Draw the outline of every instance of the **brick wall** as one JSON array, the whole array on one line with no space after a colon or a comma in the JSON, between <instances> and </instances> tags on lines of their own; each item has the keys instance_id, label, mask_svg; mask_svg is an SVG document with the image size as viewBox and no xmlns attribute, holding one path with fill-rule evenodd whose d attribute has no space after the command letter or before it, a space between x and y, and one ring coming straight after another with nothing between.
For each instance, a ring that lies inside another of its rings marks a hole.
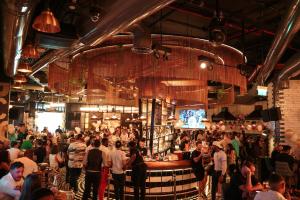
<instances>
[{"instance_id":1,"label":"brick wall","mask_svg":"<svg viewBox=\"0 0 300 200\"><path fill-rule=\"evenodd\" d=\"M278 91L278 97L276 102L276 106L280 106L282 115L282 120L280 120L280 138L281 143L286 144L292 145L295 152L295 153L300 154L299 145L297 147L297 141L299 144L300 136L299 138L300 126L300 80L290 80L289 83L289 88L287 89L283 89Z\"/></svg>"}]
</instances>

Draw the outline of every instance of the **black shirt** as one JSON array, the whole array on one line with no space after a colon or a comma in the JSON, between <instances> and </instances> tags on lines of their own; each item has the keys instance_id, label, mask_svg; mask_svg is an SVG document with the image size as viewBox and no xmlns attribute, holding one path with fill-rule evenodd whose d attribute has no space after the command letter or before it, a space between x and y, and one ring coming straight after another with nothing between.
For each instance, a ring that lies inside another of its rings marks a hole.
<instances>
[{"instance_id":1,"label":"black shirt","mask_svg":"<svg viewBox=\"0 0 300 200\"><path fill-rule=\"evenodd\" d=\"M34 150L34 155L35 155L37 159L36 162L39 163L43 163L45 159L46 155L46 149L43 147L39 147Z\"/></svg>"},{"instance_id":2,"label":"black shirt","mask_svg":"<svg viewBox=\"0 0 300 200\"><path fill-rule=\"evenodd\" d=\"M192 164L192 168L195 175L199 182L200 181L204 178L204 169L202 163L202 156L198 162L193 161L195 160L193 159L197 157L202 153L200 151L196 150L195 149L192 153L191 158Z\"/></svg>"},{"instance_id":3,"label":"black shirt","mask_svg":"<svg viewBox=\"0 0 300 200\"><path fill-rule=\"evenodd\" d=\"M141 152L142 156L147 156L147 148L143 147L143 148L140 147L137 149Z\"/></svg>"},{"instance_id":4,"label":"black shirt","mask_svg":"<svg viewBox=\"0 0 300 200\"><path fill-rule=\"evenodd\" d=\"M185 145L189 143L189 142L185 140L181 142L179 146L180 150L183 151L185 150Z\"/></svg>"},{"instance_id":5,"label":"black shirt","mask_svg":"<svg viewBox=\"0 0 300 200\"><path fill-rule=\"evenodd\" d=\"M130 151L130 156L136 155L136 157L132 164L132 166L133 168L138 166L144 163L143 157L141 152L136 148L132 149Z\"/></svg>"},{"instance_id":6,"label":"black shirt","mask_svg":"<svg viewBox=\"0 0 300 200\"><path fill-rule=\"evenodd\" d=\"M227 191L225 191L224 200L242 200L242 196L243 192L244 191L240 190L239 186L247 184L246 183L247 179L240 174L242 173L236 173L232 176L229 187ZM253 186L257 185L259 182L253 174L251 177L251 182Z\"/></svg>"},{"instance_id":7,"label":"black shirt","mask_svg":"<svg viewBox=\"0 0 300 200\"><path fill-rule=\"evenodd\" d=\"M95 148L90 150L89 151L87 157L87 163L86 170L89 171L95 172L99 172L101 171L102 157L102 151L98 150L100 149Z\"/></svg>"},{"instance_id":8,"label":"black shirt","mask_svg":"<svg viewBox=\"0 0 300 200\"><path fill-rule=\"evenodd\" d=\"M286 153L281 153L276 157L275 161L286 162L288 163L291 170L293 170L293 166L295 162L295 159L290 155Z\"/></svg>"}]
</instances>

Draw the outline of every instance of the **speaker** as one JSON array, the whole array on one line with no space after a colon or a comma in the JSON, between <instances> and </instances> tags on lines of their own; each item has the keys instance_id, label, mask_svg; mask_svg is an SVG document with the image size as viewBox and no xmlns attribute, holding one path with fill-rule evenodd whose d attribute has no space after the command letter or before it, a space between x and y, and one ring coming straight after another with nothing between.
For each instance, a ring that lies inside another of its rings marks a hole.
<instances>
[{"instance_id":1,"label":"speaker","mask_svg":"<svg viewBox=\"0 0 300 200\"><path fill-rule=\"evenodd\" d=\"M274 107L269 109L269 113L270 121L276 121L281 120L282 116L281 117L281 112L279 107Z\"/></svg>"},{"instance_id":2,"label":"speaker","mask_svg":"<svg viewBox=\"0 0 300 200\"><path fill-rule=\"evenodd\" d=\"M19 114L19 109L15 107L14 107L10 109L9 112L9 119L14 120L18 120L18 119L20 112Z\"/></svg>"},{"instance_id":3,"label":"speaker","mask_svg":"<svg viewBox=\"0 0 300 200\"><path fill-rule=\"evenodd\" d=\"M267 108L266 110L262 110L261 113L262 118L264 122L269 122L270 120L269 111Z\"/></svg>"}]
</instances>

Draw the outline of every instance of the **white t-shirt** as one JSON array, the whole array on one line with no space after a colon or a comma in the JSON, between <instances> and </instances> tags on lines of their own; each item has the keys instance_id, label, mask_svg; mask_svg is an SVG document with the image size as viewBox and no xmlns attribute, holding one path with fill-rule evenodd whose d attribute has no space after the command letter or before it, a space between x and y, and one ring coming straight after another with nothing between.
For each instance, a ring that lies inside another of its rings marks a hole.
<instances>
[{"instance_id":1,"label":"white t-shirt","mask_svg":"<svg viewBox=\"0 0 300 200\"><path fill-rule=\"evenodd\" d=\"M213 157L214 163L214 167L215 171L222 171L222 175L225 175L227 168L227 157L224 151L220 150L219 152L215 152Z\"/></svg>"},{"instance_id":2,"label":"white t-shirt","mask_svg":"<svg viewBox=\"0 0 300 200\"><path fill-rule=\"evenodd\" d=\"M20 187L21 188L23 184L23 179L22 179L19 181L15 181L12 176L11 173L6 174L8 175L3 176L0 180L0 193L3 193L13 197L16 200L18 200L21 194L22 193L18 190L15 190L16 187Z\"/></svg>"},{"instance_id":3,"label":"white t-shirt","mask_svg":"<svg viewBox=\"0 0 300 200\"><path fill-rule=\"evenodd\" d=\"M254 199L255 200L286 200L286 199L283 195L276 191L270 190L266 192L261 192L257 193Z\"/></svg>"},{"instance_id":4,"label":"white t-shirt","mask_svg":"<svg viewBox=\"0 0 300 200\"><path fill-rule=\"evenodd\" d=\"M100 151L101 149L102 155L102 160L103 158L102 165L103 166L107 167L109 166L109 162L111 162L111 159L110 152L109 148L103 145L102 144L99 148Z\"/></svg>"},{"instance_id":5,"label":"white t-shirt","mask_svg":"<svg viewBox=\"0 0 300 200\"><path fill-rule=\"evenodd\" d=\"M20 157L22 158L15 159L14 162L20 162L24 164L24 170L23 177L26 178L26 176L35 172L38 172L38 167L37 163L27 157Z\"/></svg>"},{"instance_id":6,"label":"white t-shirt","mask_svg":"<svg viewBox=\"0 0 300 200\"><path fill-rule=\"evenodd\" d=\"M13 161L18 158L18 157L20 154L20 149L12 147L13 148L8 149L9 154L10 156L10 160Z\"/></svg>"},{"instance_id":7,"label":"white t-shirt","mask_svg":"<svg viewBox=\"0 0 300 200\"><path fill-rule=\"evenodd\" d=\"M117 174L122 174L124 173L123 166L124 168L123 164L123 161L127 160L125 152L117 149L114 149L111 153L110 155L112 163L112 173Z\"/></svg>"}]
</instances>

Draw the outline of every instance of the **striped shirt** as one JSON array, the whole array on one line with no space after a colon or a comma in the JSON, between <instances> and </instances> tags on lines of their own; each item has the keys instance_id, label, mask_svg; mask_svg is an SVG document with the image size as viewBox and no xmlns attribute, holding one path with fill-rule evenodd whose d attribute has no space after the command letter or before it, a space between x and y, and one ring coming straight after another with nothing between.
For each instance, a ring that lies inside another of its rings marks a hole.
<instances>
[{"instance_id":1,"label":"striped shirt","mask_svg":"<svg viewBox=\"0 0 300 200\"><path fill-rule=\"evenodd\" d=\"M83 166L83 162L85 155L86 146L85 143L76 141L72 143L71 143L68 148L68 154L69 158L68 165L69 168L82 168Z\"/></svg>"}]
</instances>

